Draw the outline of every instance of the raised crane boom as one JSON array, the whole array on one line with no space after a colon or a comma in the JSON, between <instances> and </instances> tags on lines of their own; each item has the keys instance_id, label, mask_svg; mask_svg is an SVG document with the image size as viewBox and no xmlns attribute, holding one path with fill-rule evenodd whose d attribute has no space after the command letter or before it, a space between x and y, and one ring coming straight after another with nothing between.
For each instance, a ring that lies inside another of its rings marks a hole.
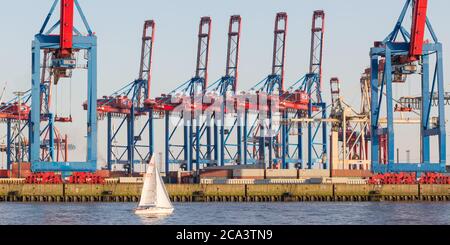
<instances>
[{"instance_id":1,"label":"raised crane boom","mask_svg":"<svg viewBox=\"0 0 450 245\"><path fill-rule=\"evenodd\" d=\"M324 42L325 20L325 12L322 10L317 10L313 12L312 23L311 35L310 66L310 73L314 73L318 74L320 83L320 89L322 86L322 70L323 50Z\"/></svg>"},{"instance_id":2,"label":"raised crane boom","mask_svg":"<svg viewBox=\"0 0 450 245\"><path fill-rule=\"evenodd\" d=\"M209 51L209 47L211 34L211 22L212 22L210 17L202 17L199 26L198 42L197 59L196 74L196 78L200 78L204 79L203 83L203 89L207 88L208 76Z\"/></svg>"},{"instance_id":3,"label":"raised crane boom","mask_svg":"<svg viewBox=\"0 0 450 245\"><path fill-rule=\"evenodd\" d=\"M239 52L240 46L241 22L241 16L237 15L230 16L230 19L228 37L227 55L226 74L227 77L233 77L234 79L233 91L236 91L236 87L238 78Z\"/></svg>"},{"instance_id":4,"label":"raised crane boom","mask_svg":"<svg viewBox=\"0 0 450 245\"><path fill-rule=\"evenodd\" d=\"M410 42L409 61L416 61L423 53L423 48L427 15L428 0L415 0L413 4L413 13L412 20L411 35Z\"/></svg>"},{"instance_id":5,"label":"raised crane boom","mask_svg":"<svg viewBox=\"0 0 450 245\"><path fill-rule=\"evenodd\" d=\"M74 0L61 0L60 7L61 7L60 20L60 43L59 58L69 58L72 54L73 41L74 7Z\"/></svg>"},{"instance_id":6,"label":"raised crane boom","mask_svg":"<svg viewBox=\"0 0 450 245\"><path fill-rule=\"evenodd\" d=\"M139 74L139 80L143 80L147 81L147 92L144 99L149 99L150 97L151 79L153 52L154 41L155 29L155 21L151 20L147 20L144 24L143 30L142 43L141 54Z\"/></svg>"},{"instance_id":7,"label":"raised crane boom","mask_svg":"<svg viewBox=\"0 0 450 245\"><path fill-rule=\"evenodd\" d=\"M330 84L331 94L332 102L332 106L334 107L337 105L340 98L340 91L341 93L340 86L340 82L338 78L337 77L333 77L332 79L331 77Z\"/></svg>"},{"instance_id":8,"label":"raised crane boom","mask_svg":"<svg viewBox=\"0 0 450 245\"><path fill-rule=\"evenodd\" d=\"M277 13L275 22L274 39L273 61L272 68L272 75L276 75L280 76L280 90L284 91L284 83L285 67L286 47L287 25L288 20L288 16L286 12Z\"/></svg>"}]
</instances>

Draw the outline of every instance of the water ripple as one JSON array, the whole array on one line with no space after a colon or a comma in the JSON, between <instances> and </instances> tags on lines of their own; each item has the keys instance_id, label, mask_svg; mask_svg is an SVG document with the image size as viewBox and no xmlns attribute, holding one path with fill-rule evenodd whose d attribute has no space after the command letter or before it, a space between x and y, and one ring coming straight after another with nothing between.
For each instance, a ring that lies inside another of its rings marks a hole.
<instances>
[{"instance_id":1,"label":"water ripple","mask_svg":"<svg viewBox=\"0 0 450 245\"><path fill-rule=\"evenodd\" d=\"M423 202L411 203L399 203L383 202L381 203L179 203L175 204L175 211L172 216L158 219L141 217L134 214L132 209L137 205L129 203L50 204L36 204L0 203L0 225L6 225L102 225L239 225L309 225L332 224L372 225L399 224L414 225L418 224L431 225L450 225L450 203L427 203Z\"/></svg>"}]
</instances>

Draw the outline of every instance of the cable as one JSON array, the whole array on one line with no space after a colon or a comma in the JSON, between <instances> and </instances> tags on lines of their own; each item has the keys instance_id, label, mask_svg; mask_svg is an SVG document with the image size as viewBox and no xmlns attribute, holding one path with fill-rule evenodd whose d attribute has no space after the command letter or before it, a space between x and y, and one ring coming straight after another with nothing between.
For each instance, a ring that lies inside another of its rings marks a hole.
<instances>
[{"instance_id":1,"label":"cable","mask_svg":"<svg viewBox=\"0 0 450 245\"><path fill-rule=\"evenodd\" d=\"M69 84L69 116L71 119L72 115L72 85L73 79L72 79L73 77L71 76Z\"/></svg>"},{"instance_id":2,"label":"cable","mask_svg":"<svg viewBox=\"0 0 450 245\"><path fill-rule=\"evenodd\" d=\"M55 102L55 114L57 117L58 113L58 103L59 95L58 97L59 91L58 87L60 86L55 86L55 93L56 97Z\"/></svg>"}]
</instances>

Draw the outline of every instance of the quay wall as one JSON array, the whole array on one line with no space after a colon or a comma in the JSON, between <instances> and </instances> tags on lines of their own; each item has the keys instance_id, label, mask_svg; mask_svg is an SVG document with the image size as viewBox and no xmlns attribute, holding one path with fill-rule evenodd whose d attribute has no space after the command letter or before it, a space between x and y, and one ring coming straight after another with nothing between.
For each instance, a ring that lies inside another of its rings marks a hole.
<instances>
[{"instance_id":1,"label":"quay wall","mask_svg":"<svg viewBox=\"0 0 450 245\"><path fill-rule=\"evenodd\" d=\"M359 185L337 184L278 184L256 185L212 185L190 184L167 184L167 189L171 199L175 202L262 202L293 201L420 201L450 201L450 185ZM143 184L135 183L116 183L101 185L88 185L60 184L40 185L11 183L12 184L0 184L0 202L138 202Z\"/></svg>"}]
</instances>

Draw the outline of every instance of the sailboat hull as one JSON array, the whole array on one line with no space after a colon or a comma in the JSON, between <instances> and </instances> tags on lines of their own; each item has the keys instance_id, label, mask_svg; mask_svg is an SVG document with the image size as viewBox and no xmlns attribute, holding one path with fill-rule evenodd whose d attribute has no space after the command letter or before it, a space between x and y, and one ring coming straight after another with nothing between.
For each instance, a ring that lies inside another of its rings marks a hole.
<instances>
[{"instance_id":1,"label":"sailboat hull","mask_svg":"<svg viewBox=\"0 0 450 245\"><path fill-rule=\"evenodd\" d=\"M142 207L135 209L135 214L141 215L158 216L164 216L172 214L174 210L173 208L165 208L151 207L141 208Z\"/></svg>"}]
</instances>

